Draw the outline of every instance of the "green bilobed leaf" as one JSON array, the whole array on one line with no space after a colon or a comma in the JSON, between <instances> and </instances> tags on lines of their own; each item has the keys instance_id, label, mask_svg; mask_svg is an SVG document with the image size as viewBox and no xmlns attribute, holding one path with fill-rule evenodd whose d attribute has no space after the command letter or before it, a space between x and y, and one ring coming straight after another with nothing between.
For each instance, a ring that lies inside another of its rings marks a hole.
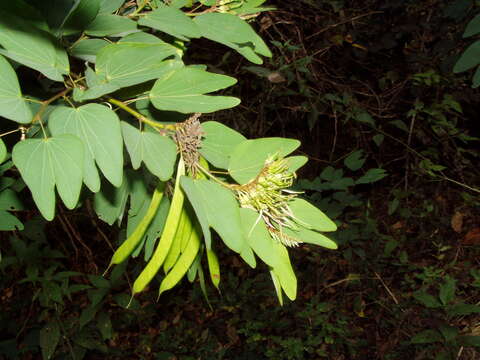
<instances>
[{"instance_id":1,"label":"green bilobed leaf","mask_svg":"<svg viewBox=\"0 0 480 360\"><path fill-rule=\"evenodd\" d=\"M145 235L144 256L144 261L149 261L153 253L155 245L157 241L160 237L164 229L168 213L170 206L170 200L166 197L164 197L161 202L158 210L150 225L147 230Z\"/></svg>"},{"instance_id":2,"label":"green bilobed leaf","mask_svg":"<svg viewBox=\"0 0 480 360\"><path fill-rule=\"evenodd\" d=\"M472 88L478 88L480 85L480 67L477 67L477 68L472 79Z\"/></svg>"},{"instance_id":3,"label":"green bilobed leaf","mask_svg":"<svg viewBox=\"0 0 480 360\"><path fill-rule=\"evenodd\" d=\"M18 195L19 194L10 189L6 189L0 192L0 210L18 211L23 210L25 209L23 204Z\"/></svg>"},{"instance_id":4,"label":"green bilobed leaf","mask_svg":"<svg viewBox=\"0 0 480 360\"><path fill-rule=\"evenodd\" d=\"M437 342L442 342L443 340L442 336L438 331L429 329L421 332L417 334L411 339L411 343L416 344L425 344Z\"/></svg>"},{"instance_id":5,"label":"green bilobed leaf","mask_svg":"<svg viewBox=\"0 0 480 360\"><path fill-rule=\"evenodd\" d=\"M101 49L110 44L106 40L100 39L84 39L75 43L69 50L70 54L76 57L89 62L94 63L96 62L96 55Z\"/></svg>"},{"instance_id":6,"label":"green bilobed leaf","mask_svg":"<svg viewBox=\"0 0 480 360\"><path fill-rule=\"evenodd\" d=\"M174 47L168 43L165 42L155 35L141 31L129 34L121 38L118 42L118 44L124 44L126 43L143 45L147 44L168 45L169 49L175 48L173 49L178 52L180 50Z\"/></svg>"},{"instance_id":7,"label":"green bilobed leaf","mask_svg":"<svg viewBox=\"0 0 480 360\"><path fill-rule=\"evenodd\" d=\"M366 123L374 127L375 127L375 121L371 115L367 112L362 112L355 115L354 118L356 120L363 123Z\"/></svg>"},{"instance_id":8,"label":"green bilobed leaf","mask_svg":"<svg viewBox=\"0 0 480 360\"><path fill-rule=\"evenodd\" d=\"M200 151L201 155L209 162L216 167L224 169L227 169L231 153L236 145L246 140L245 137L236 131L220 123L213 121L208 121L201 124L204 134L202 141L202 145Z\"/></svg>"},{"instance_id":9,"label":"green bilobed leaf","mask_svg":"<svg viewBox=\"0 0 480 360\"><path fill-rule=\"evenodd\" d=\"M136 39L140 36L133 34L124 38L125 41L103 47L96 55L96 62L95 73L87 67L86 76L87 82L89 89L82 92L77 89L78 97L78 101L83 101L96 98L122 88L138 84L161 77L163 75L183 66L182 62L174 60L163 60L178 53L176 48L159 40L155 42L151 41L152 35L149 39L149 43L130 43L127 38Z\"/></svg>"},{"instance_id":10,"label":"green bilobed leaf","mask_svg":"<svg viewBox=\"0 0 480 360\"><path fill-rule=\"evenodd\" d=\"M120 87L107 81L105 78L98 75L90 68L87 66L85 73L86 82L89 88L87 90L81 89L77 87L73 89L73 99L78 102L82 102L86 100L96 99L101 96L115 91L120 89Z\"/></svg>"},{"instance_id":11,"label":"green bilobed leaf","mask_svg":"<svg viewBox=\"0 0 480 360\"><path fill-rule=\"evenodd\" d=\"M232 192L218 184L207 180L194 180L184 175L181 179L181 185L193 207L202 228L206 243L207 249L211 249L211 236L209 228L212 227L220 236L227 246L235 252L240 253L246 244L246 240L243 234L238 203L235 198Z\"/></svg>"},{"instance_id":12,"label":"green bilobed leaf","mask_svg":"<svg viewBox=\"0 0 480 360\"><path fill-rule=\"evenodd\" d=\"M285 159L288 161L288 167L290 172L295 172L300 168L305 165L308 161L308 158L305 156L292 156Z\"/></svg>"},{"instance_id":13,"label":"green bilobed leaf","mask_svg":"<svg viewBox=\"0 0 480 360\"><path fill-rule=\"evenodd\" d=\"M414 298L425 306L429 308L437 308L442 307L442 305L438 300L437 298L429 294L424 291L418 291L413 294Z\"/></svg>"},{"instance_id":14,"label":"green bilobed leaf","mask_svg":"<svg viewBox=\"0 0 480 360\"><path fill-rule=\"evenodd\" d=\"M463 36L463 38L465 38L476 35L480 33L480 14L478 14L468 23L464 33Z\"/></svg>"},{"instance_id":15,"label":"green bilobed leaf","mask_svg":"<svg viewBox=\"0 0 480 360\"><path fill-rule=\"evenodd\" d=\"M7 13L15 15L22 14L22 18L28 20L31 24L37 28L48 32L50 30L48 25L44 17L38 9L28 4L23 0L18 0L14 1L3 1L1 11L5 11Z\"/></svg>"},{"instance_id":16,"label":"green bilobed leaf","mask_svg":"<svg viewBox=\"0 0 480 360\"><path fill-rule=\"evenodd\" d=\"M116 220L120 219L124 211L127 200L129 187L128 181L126 177L124 177L124 181L120 187L115 187L107 183L103 184L100 191L94 194L94 210L100 219L110 225L112 225Z\"/></svg>"},{"instance_id":17,"label":"green bilobed leaf","mask_svg":"<svg viewBox=\"0 0 480 360\"><path fill-rule=\"evenodd\" d=\"M55 32L62 27L63 24L68 17L75 9L79 4L81 0L25 0L34 6L42 15L48 24L48 27L47 31L51 32Z\"/></svg>"},{"instance_id":18,"label":"green bilobed leaf","mask_svg":"<svg viewBox=\"0 0 480 360\"><path fill-rule=\"evenodd\" d=\"M454 73L458 73L466 71L480 64L480 41L477 41L472 44L464 51L455 65L453 69Z\"/></svg>"},{"instance_id":19,"label":"green bilobed leaf","mask_svg":"<svg viewBox=\"0 0 480 360\"><path fill-rule=\"evenodd\" d=\"M63 107L58 107L51 113L48 124L53 135L70 134L74 135L81 139L85 145L84 162L84 181L91 191L96 192L100 189L100 179L95 164L96 163L104 175L114 186L118 187L122 184L123 176L123 144L120 126L120 122L116 113L106 106L98 104L88 104L77 108Z\"/></svg>"},{"instance_id":20,"label":"green bilobed leaf","mask_svg":"<svg viewBox=\"0 0 480 360\"><path fill-rule=\"evenodd\" d=\"M344 163L346 167L353 171L359 170L364 164L366 160L367 159L363 157L363 152L362 150L358 150L349 155L346 159L345 157Z\"/></svg>"},{"instance_id":21,"label":"green bilobed leaf","mask_svg":"<svg viewBox=\"0 0 480 360\"><path fill-rule=\"evenodd\" d=\"M260 138L262 139L247 140L236 146L233 150L228 168L230 174L234 180L241 184L245 184L254 179L260 172L263 168L266 160L271 156L276 155L280 157L285 157L296 149L300 145L300 141L294 139L278 138Z\"/></svg>"},{"instance_id":22,"label":"green bilobed leaf","mask_svg":"<svg viewBox=\"0 0 480 360\"><path fill-rule=\"evenodd\" d=\"M18 220L15 216L8 212L3 210L0 210L0 231L6 231L23 230L24 228L23 224Z\"/></svg>"},{"instance_id":23,"label":"green bilobed leaf","mask_svg":"<svg viewBox=\"0 0 480 360\"><path fill-rule=\"evenodd\" d=\"M275 10L275 8L273 7L261 7L261 5L267 0L244 0L241 6L231 9L231 13L238 15L246 15L259 13L261 12Z\"/></svg>"},{"instance_id":24,"label":"green bilobed leaf","mask_svg":"<svg viewBox=\"0 0 480 360\"><path fill-rule=\"evenodd\" d=\"M213 41L221 43L237 51L247 59L256 64L262 64L263 62L259 55L271 57L271 53L265 43L245 21L234 15L223 13L209 13L195 17L194 21L198 26L203 36Z\"/></svg>"},{"instance_id":25,"label":"green bilobed leaf","mask_svg":"<svg viewBox=\"0 0 480 360\"><path fill-rule=\"evenodd\" d=\"M355 181L355 184L366 184L375 182L380 180L387 176L386 170L378 168L372 168L374 169L369 169L364 175Z\"/></svg>"},{"instance_id":26,"label":"green bilobed leaf","mask_svg":"<svg viewBox=\"0 0 480 360\"><path fill-rule=\"evenodd\" d=\"M283 227L282 230L286 235L294 239L298 239L300 243L301 242L307 243L324 247L330 249L334 250L338 248L337 244L333 241L327 237L320 233L315 231L309 230L303 227L299 227L298 231Z\"/></svg>"},{"instance_id":27,"label":"green bilobed leaf","mask_svg":"<svg viewBox=\"0 0 480 360\"><path fill-rule=\"evenodd\" d=\"M282 307L283 305L283 295L282 288L280 282L280 281L273 268L270 269L270 274L272 279L279 303Z\"/></svg>"},{"instance_id":28,"label":"green bilobed leaf","mask_svg":"<svg viewBox=\"0 0 480 360\"><path fill-rule=\"evenodd\" d=\"M85 31L86 34L93 36L103 37L104 36L120 36L125 35L129 33L137 31L137 26L136 22L126 17L115 15L103 13L100 14L90 23Z\"/></svg>"},{"instance_id":29,"label":"green bilobed leaf","mask_svg":"<svg viewBox=\"0 0 480 360\"><path fill-rule=\"evenodd\" d=\"M457 338L459 343L460 344L464 346L469 346L480 347L480 336L470 336L466 335L464 336L460 336Z\"/></svg>"},{"instance_id":30,"label":"green bilobed leaf","mask_svg":"<svg viewBox=\"0 0 480 360\"><path fill-rule=\"evenodd\" d=\"M101 3L99 12L102 13L112 13L118 10L125 2L125 0L102 0Z\"/></svg>"},{"instance_id":31,"label":"green bilobed leaf","mask_svg":"<svg viewBox=\"0 0 480 360\"><path fill-rule=\"evenodd\" d=\"M56 30L57 35L64 35L62 36L70 35L82 32L88 24L92 22L99 13L100 5L101 0L80 0L75 2L75 4L70 11L67 16L62 22L59 27L57 31Z\"/></svg>"},{"instance_id":32,"label":"green bilobed leaf","mask_svg":"<svg viewBox=\"0 0 480 360\"><path fill-rule=\"evenodd\" d=\"M141 172L135 171L127 171L125 175L126 175L129 182L129 186L130 206L128 212L128 216L131 217L138 215L140 215L144 208L146 212L146 210L150 201L149 192L144 177ZM127 236L131 233L130 228L127 224ZM133 232L134 226L131 230Z\"/></svg>"},{"instance_id":33,"label":"green bilobed leaf","mask_svg":"<svg viewBox=\"0 0 480 360\"><path fill-rule=\"evenodd\" d=\"M201 33L194 21L182 11L168 6L162 6L157 9L140 18L138 22L141 25L150 27L186 41L190 38L197 38L201 36Z\"/></svg>"},{"instance_id":34,"label":"green bilobed leaf","mask_svg":"<svg viewBox=\"0 0 480 360\"><path fill-rule=\"evenodd\" d=\"M101 334L103 340L107 340L112 338L113 336L112 324L111 321L110 316L107 312L103 311L99 313L97 320L97 327Z\"/></svg>"},{"instance_id":35,"label":"green bilobed leaf","mask_svg":"<svg viewBox=\"0 0 480 360\"><path fill-rule=\"evenodd\" d=\"M150 172L158 177L163 181L170 179L173 173L175 163L177 156L177 149L175 143L168 137L156 133L145 131L140 131L126 122L122 122L121 124L124 141L134 169L138 169L143 161Z\"/></svg>"},{"instance_id":36,"label":"green bilobed leaf","mask_svg":"<svg viewBox=\"0 0 480 360\"><path fill-rule=\"evenodd\" d=\"M294 216L294 219L299 222L299 224L306 228L313 230L325 232L337 231L337 227L335 223L331 220L320 210L308 202L300 198L296 198L289 202L289 206Z\"/></svg>"},{"instance_id":37,"label":"green bilobed leaf","mask_svg":"<svg viewBox=\"0 0 480 360\"><path fill-rule=\"evenodd\" d=\"M444 283L440 286L439 293L439 298L443 305L446 305L452 301L453 301L455 297L456 284L456 280L449 276L447 276Z\"/></svg>"},{"instance_id":38,"label":"green bilobed leaf","mask_svg":"<svg viewBox=\"0 0 480 360\"><path fill-rule=\"evenodd\" d=\"M7 149L5 145L5 144L1 138L0 139L0 163L1 163L6 159L7 155ZM1 69L0 72L1 74Z\"/></svg>"},{"instance_id":39,"label":"green bilobed leaf","mask_svg":"<svg viewBox=\"0 0 480 360\"><path fill-rule=\"evenodd\" d=\"M459 330L457 327L445 324L440 324L438 327L439 332L442 334L446 342L451 342L455 340L459 334Z\"/></svg>"},{"instance_id":40,"label":"green bilobed leaf","mask_svg":"<svg viewBox=\"0 0 480 360\"><path fill-rule=\"evenodd\" d=\"M223 75L211 73L192 67L186 67L169 72L157 80L150 93L150 100L155 107L161 110L166 110L177 111L183 113L196 113L194 112L207 113L212 112L233 107L239 104L240 100L234 97L218 96L209 96L204 94L220 90L235 84L238 81L234 78Z\"/></svg>"},{"instance_id":41,"label":"green bilobed leaf","mask_svg":"<svg viewBox=\"0 0 480 360\"><path fill-rule=\"evenodd\" d=\"M276 275L284 291L291 300L295 300L297 288L297 281L289 259L288 252L284 245L272 239L263 220L259 218L259 214L250 209L241 208L240 211L243 231L248 243L261 260L271 267Z\"/></svg>"},{"instance_id":42,"label":"green bilobed leaf","mask_svg":"<svg viewBox=\"0 0 480 360\"><path fill-rule=\"evenodd\" d=\"M29 139L19 142L14 146L12 154L13 162L19 170L23 179L31 191L35 202L44 217L48 220L52 220L54 216L55 204L55 186L66 207L72 210L78 202L83 176L84 147L82 141L73 135L66 134L44 139Z\"/></svg>"},{"instance_id":43,"label":"green bilobed leaf","mask_svg":"<svg viewBox=\"0 0 480 360\"><path fill-rule=\"evenodd\" d=\"M23 98L16 73L8 61L4 57L0 55L0 116L1 116L19 123L27 123L31 122L33 116L29 107L25 99Z\"/></svg>"},{"instance_id":44,"label":"green bilobed leaf","mask_svg":"<svg viewBox=\"0 0 480 360\"><path fill-rule=\"evenodd\" d=\"M58 345L61 336L60 329L58 322L50 322L45 325L40 331L39 341L42 352L42 356L44 360L47 360L52 358Z\"/></svg>"},{"instance_id":45,"label":"green bilobed leaf","mask_svg":"<svg viewBox=\"0 0 480 360\"><path fill-rule=\"evenodd\" d=\"M454 316L463 316L472 314L476 314L480 313L480 306L471 304L459 303L451 306L448 310L449 315Z\"/></svg>"},{"instance_id":46,"label":"green bilobed leaf","mask_svg":"<svg viewBox=\"0 0 480 360\"><path fill-rule=\"evenodd\" d=\"M52 35L35 27L36 26L28 21L11 14L5 13L0 10L0 45L5 49L0 49L0 54L8 57L20 63L36 70L40 72L50 79L57 81L63 81L62 75L67 75L69 72L69 65L67 53L55 41Z\"/></svg>"}]
</instances>

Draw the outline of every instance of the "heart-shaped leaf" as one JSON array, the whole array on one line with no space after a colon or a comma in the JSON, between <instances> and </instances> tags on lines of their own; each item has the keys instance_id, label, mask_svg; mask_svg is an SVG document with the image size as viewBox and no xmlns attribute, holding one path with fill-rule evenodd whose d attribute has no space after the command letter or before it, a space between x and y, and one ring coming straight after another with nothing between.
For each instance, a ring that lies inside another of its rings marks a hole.
<instances>
[{"instance_id":1,"label":"heart-shaped leaf","mask_svg":"<svg viewBox=\"0 0 480 360\"><path fill-rule=\"evenodd\" d=\"M82 142L78 137L68 134L43 139L29 139L19 142L14 146L12 154L13 161L31 192L34 200L42 214L48 220L53 220L55 207L55 186L66 207L72 210L78 202L83 176L84 147Z\"/></svg>"},{"instance_id":2,"label":"heart-shaped leaf","mask_svg":"<svg viewBox=\"0 0 480 360\"><path fill-rule=\"evenodd\" d=\"M32 119L32 113L25 99L23 98L16 73L8 61L4 57L0 55L0 116L1 116L19 123L29 123Z\"/></svg>"},{"instance_id":3,"label":"heart-shaped leaf","mask_svg":"<svg viewBox=\"0 0 480 360\"><path fill-rule=\"evenodd\" d=\"M194 21L182 11L168 6L160 6L159 8L151 12L140 18L138 22L141 25L150 27L186 41L190 38L197 38L201 36L201 33Z\"/></svg>"},{"instance_id":4,"label":"heart-shaped leaf","mask_svg":"<svg viewBox=\"0 0 480 360\"><path fill-rule=\"evenodd\" d=\"M234 78L223 75L211 73L205 71L194 67L184 67L165 74L157 80L150 93L150 100L155 107L161 110L167 110L176 111L184 113L196 113L194 112L207 113L233 107L239 104L240 100L234 97L216 96L209 96L205 94L220 90L235 84L238 81Z\"/></svg>"},{"instance_id":5,"label":"heart-shaped leaf","mask_svg":"<svg viewBox=\"0 0 480 360\"><path fill-rule=\"evenodd\" d=\"M240 184L245 184L254 179L260 172L263 168L267 159L271 156L276 155L280 157L284 157L294 151L300 144L299 140L282 138L260 138L262 139L246 140L235 147L232 153L228 169L231 176Z\"/></svg>"},{"instance_id":6,"label":"heart-shaped leaf","mask_svg":"<svg viewBox=\"0 0 480 360\"><path fill-rule=\"evenodd\" d=\"M200 151L201 155L205 157L205 159L216 167L226 169L228 165L233 148L240 143L246 140L244 136L232 129L218 122L212 121L208 121L201 124L204 134Z\"/></svg>"},{"instance_id":7,"label":"heart-shaped leaf","mask_svg":"<svg viewBox=\"0 0 480 360\"><path fill-rule=\"evenodd\" d=\"M118 36L127 34L133 32L137 31L137 26L136 22L126 17L110 14L105 13L101 13L90 23L85 31L86 34L93 36L103 37L104 36Z\"/></svg>"},{"instance_id":8,"label":"heart-shaped leaf","mask_svg":"<svg viewBox=\"0 0 480 360\"><path fill-rule=\"evenodd\" d=\"M297 198L289 202L289 206L294 216L294 219L299 222L302 226L312 230L327 232L336 231L337 227L335 223L329 218L320 210L308 202L299 198Z\"/></svg>"},{"instance_id":9,"label":"heart-shaped leaf","mask_svg":"<svg viewBox=\"0 0 480 360\"><path fill-rule=\"evenodd\" d=\"M263 261L273 269L279 280L282 288L290 299L294 300L296 296L297 286L297 281L289 259L288 252L284 245L272 239L263 220L259 218L259 214L250 209L241 208L240 212L243 230L249 244L262 261Z\"/></svg>"},{"instance_id":10,"label":"heart-shaped leaf","mask_svg":"<svg viewBox=\"0 0 480 360\"><path fill-rule=\"evenodd\" d=\"M214 182L202 179L198 180L194 180L184 175L181 179L181 185L194 209L203 231L207 248L211 249L211 240L210 227L212 227L220 236L226 245L234 251L241 254L242 257L250 266L255 267L255 259L251 249L247 242L243 233L238 203L231 191Z\"/></svg>"},{"instance_id":11,"label":"heart-shaped leaf","mask_svg":"<svg viewBox=\"0 0 480 360\"><path fill-rule=\"evenodd\" d=\"M150 172L158 177L163 181L170 179L173 173L175 163L177 156L177 149L175 143L169 138L153 132L145 131L140 131L126 122L122 122L121 126L126 147L131 159L133 168L138 169L143 161Z\"/></svg>"},{"instance_id":12,"label":"heart-shaped leaf","mask_svg":"<svg viewBox=\"0 0 480 360\"><path fill-rule=\"evenodd\" d=\"M313 231L300 226L298 230L293 230L289 228L284 227L282 230L283 233L294 240L296 240L301 243L302 242L316 245L324 247L330 249L337 249L338 247L336 243L319 232Z\"/></svg>"},{"instance_id":13,"label":"heart-shaped leaf","mask_svg":"<svg viewBox=\"0 0 480 360\"><path fill-rule=\"evenodd\" d=\"M0 139L0 163L2 163L6 158L7 154L7 150L5 144L1 138Z\"/></svg>"},{"instance_id":14,"label":"heart-shaped leaf","mask_svg":"<svg viewBox=\"0 0 480 360\"><path fill-rule=\"evenodd\" d=\"M114 186L118 187L122 184L123 176L123 144L119 120L117 115L109 108L103 105L97 104L88 104L77 108L57 107L51 114L49 120L49 127L53 135L72 134L76 136L82 140L85 146L84 163L84 181L91 191L96 192L100 189L100 178L95 163L96 163L104 175Z\"/></svg>"},{"instance_id":15,"label":"heart-shaped leaf","mask_svg":"<svg viewBox=\"0 0 480 360\"><path fill-rule=\"evenodd\" d=\"M232 14L222 13L208 13L196 17L194 21L200 29L202 36L225 45L237 51L247 59L256 64L262 64L263 62L259 55L270 57L272 54L262 39L255 32L247 22Z\"/></svg>"},{"instance_id":16,"label":"heart-shaped leaf","mask_svg":"<svg viewBox=\"0 0 480 360\"><path fill-rule=\"evenodd\" d=\"M57 81L63 81L62 75L69 74L69 63L67 54L64 49L57 44L53 36L45 31L35 27L35 24L9 13L5 13L0 10L0 44L3 48L0 53L24 65L34 69L40 72L50 79Z\"/></svg>"},{"instance_id":17,"label":"heart-shaped leaf","mask_svg":"<svg viewBox=\"0 0 480 360\"><path fill-rule=\"evenodd\" d=\"M2 210L0 210L0 231L6 231L23 230L24 228L23 224L20 221L20 220L10 213L6 211Z\"/></svg>"}]
</instances>

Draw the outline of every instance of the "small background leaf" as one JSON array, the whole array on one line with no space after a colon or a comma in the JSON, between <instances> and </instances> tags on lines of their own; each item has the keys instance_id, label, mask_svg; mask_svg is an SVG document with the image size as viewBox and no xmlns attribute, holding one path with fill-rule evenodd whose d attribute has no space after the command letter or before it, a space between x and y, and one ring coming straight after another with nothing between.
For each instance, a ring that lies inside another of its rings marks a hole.
<instances>
[{"instance_id":1,"label":"small background leaf","mask_svg":"<svg viewBox=\"0 0 480 360\"><path fill-rule=\"evenodd\" d=\"M464 72L476 66L480 63L480 41L477 41L472 44L464 51L455 65L453 71L456 73Z\"/></svg>"},{"instance_id":2,"label":"small background leaf","mask_svg":"<svg viewBox=\"0 0 480 360\"><path fill-rule=\"evenodd\" d=\"M367 184L375 182L380 180L387 176L387 172L383 169L375 168L374 169L370 169L361 177L355 181L355 184Z\"/></svg>"},{"instance_id":3,"label":"small background leaf","mask_svg":"<svg viewBox=\"0 0 480 360\"><path fill-rule=\"evenodd\" d=\"M358 150L349 155L346 159L345 157L344 163L346 167L353 171L359 170L364 164L366 160L363 156L363 152L362 150Z\"/></svg>"},{"instance_id":4,"label":"small background leaf","mask_svg":"<svg viewBox=\"0 0 480 360\"><path fill-rule=\"evenodd\" d=\"M40 331L40 345L42 352L42 356L44 360L51 359L53 356L58 345L60 339L60 335L61 335L59 326L57 322L48 322Z\"/></svg>"}]
</instances>

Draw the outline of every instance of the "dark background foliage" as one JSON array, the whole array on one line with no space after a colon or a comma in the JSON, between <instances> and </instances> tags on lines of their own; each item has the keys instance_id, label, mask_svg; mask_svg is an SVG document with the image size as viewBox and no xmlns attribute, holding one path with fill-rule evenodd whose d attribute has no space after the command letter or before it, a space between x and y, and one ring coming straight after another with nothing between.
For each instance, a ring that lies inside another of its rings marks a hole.
<instances>
[{"instance_id":1,"label":"dark background foliage","mask_svg":"<svg viewBox=\"0 0 480 360\"><path fill-rule=\"evenodd\" d=\"M335 236L340 248L335 252L304 245L291 252L299 283L299 299L280 308L264 268L251 270L226 250L220 250L222 269L221 294L209 289L209 304L202 295L199 284L186 283L155 301L156 291L138 295L130 309L125 309L131 283L128 273L138 271L142 264L128 263L129 271L122 274L122 267L106 281L101 276L109 261L118 233L95 219L88 203L85 210L70 212L61 210L54 222L46 224L33 213L25 213L26 230L18 234L1 234L0 359L39 359L42 327L52 320L61 336L56 358L121 359L478 359L479 312L480 272L478 265L480 237L478 90L470 88L471 74L453 74L452 67L470 41L461 39L466 24L478 11L477 2L466 0L381 1L303 0L294 2L270 1L278 10L261 14L254 25L275 54L261 66L253 66L238 55L210 42L194 41L187 54L191 62L208 64L210 69L237 77L240 83L231 91L243 100L239 108L210 115L251 137L286 136L302 140L301 153L309 155L310 161L299 175L298 189L341 225ZM387 177L370 169L386 169Z\"/></svg>"}]
</instances>

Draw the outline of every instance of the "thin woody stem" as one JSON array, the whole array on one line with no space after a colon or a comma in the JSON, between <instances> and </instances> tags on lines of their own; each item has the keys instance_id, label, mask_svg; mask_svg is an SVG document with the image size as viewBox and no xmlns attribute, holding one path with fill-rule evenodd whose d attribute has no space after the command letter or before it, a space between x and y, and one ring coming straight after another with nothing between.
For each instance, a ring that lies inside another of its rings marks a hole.
<instances>
[{"instance_id":1,"label":"thin woody stem","mask_svg":"<svg viewBox=\"0 0 480 360\"><path fill-rule=\"evenodd\" d=\"M153 127L159 129L170 130L175 131L177 127L176 125L172 124L167 124L169 125L159 123L148 118L130 107L123 102L119 100L112 98L108 98L107 101L112 104L118 107L132 115L140 121Z\"/></svg>"},{"instance_id":2,"label":"thin woody stem","mask_svg":"<svg viewBox=\"0 0 480 360\"><path fill-rule=\"evenodd\" d=\"M32 119L31 123L33 124L37 121L41 122L41 118L47 107L53 102L64 96L69 93L72 89L73 88L68 88L57 94L51 98L41 102L41 104L42 104L37 112Z\"/></svg>"}]
</instances>

